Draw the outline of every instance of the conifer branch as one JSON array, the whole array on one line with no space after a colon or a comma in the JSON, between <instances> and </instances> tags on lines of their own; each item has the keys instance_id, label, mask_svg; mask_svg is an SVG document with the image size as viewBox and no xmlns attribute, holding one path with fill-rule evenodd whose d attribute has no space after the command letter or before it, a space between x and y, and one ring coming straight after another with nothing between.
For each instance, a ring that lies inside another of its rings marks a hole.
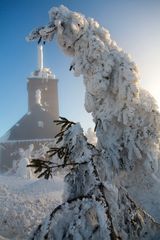
<instances>
[{"instance_id":1,"label":"conifer branch","mask_svg":"<svg viewBox=\"0 0 160 240\"><path fill-rule=\"evenodd\" d=\"M31 164L27 165L27 167L31 167L35 168L34 173L40 173L38 176L38 178L43 177L46 179L48 179L50 177L52 177L52 169L54 168L58 168L67 166L72 165L71 163L67 164L70 155L73 148L69 149L68 144L66 144L60 147L53 147L49 149L46 153L46 160L38 159L33 159L31 160ZM65 133L71 126L75 124L75 123L63 117L60 117L60 119L54 121L56 124L61 126L61 130L60 131L55 137L57 139L56 143L60 143L63 139ZM63 163L60 165L54 165L54 163L53 162L48 160L49 159L55 155L57 155L59 159L63 160Z\"/></svg>"}]
</instances>

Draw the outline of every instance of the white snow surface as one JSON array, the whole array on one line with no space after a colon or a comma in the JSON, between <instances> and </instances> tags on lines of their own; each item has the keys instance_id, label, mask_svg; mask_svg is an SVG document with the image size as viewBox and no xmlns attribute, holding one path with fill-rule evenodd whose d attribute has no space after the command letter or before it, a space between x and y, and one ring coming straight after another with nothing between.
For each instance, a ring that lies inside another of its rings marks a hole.
<instances>
[{"instance_id":1,"label":"white snow surface","mask_svg":"<svg viewBox=\"0 0 160 240\"><path fill-rule=\"evenodd\" d=\"M42 105L41 104L41 90L39 89L37 89L35 93L36 104Z\"/></svg>"},{"instance_id":2,"label":"white snow surface","mask_svg":"<svg viewBox=\"0 0 160 240\"><path fill-rule=\"evenodd\" d=\"M8 176L0 175L0 240L2 235L2 237L12 240L22 240L28 239L29 236L36 228L46 216L48 214L58 205L62 202L63 185L63 178L59 177L55 177L51 180L39 179L41 180L34 179L30 179L30 180L14 176Z\"/></svg>"},{"instance_id":3,"label":"white snow surface","mask_svg":"<svg viewBox=\"0 0 160 240\"><path fill-rule=\"evenodd\" d=\"M85 134L86 138L87 136L87 140L90 144L94 144L92 145L96 146L97 140L96 135L92 128L88 128L87 132Z\"/></svg>"}]
</instances>

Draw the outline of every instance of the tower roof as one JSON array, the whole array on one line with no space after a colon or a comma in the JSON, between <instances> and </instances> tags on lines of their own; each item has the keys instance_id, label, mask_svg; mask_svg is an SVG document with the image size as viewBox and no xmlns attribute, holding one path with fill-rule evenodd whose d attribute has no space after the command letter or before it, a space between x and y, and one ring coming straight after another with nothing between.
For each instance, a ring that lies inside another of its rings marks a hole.
<instances>
[{"instance_id":1,"label":"tower roof","mask_svg":"<svg viewBox=\"0 0 160 240\"><path fill-rule=\"evenodd\" d=\"M44 139L52 139L57 134L58 130L58 128L53 121L53 117L49 112L45 111L41 108L39 104L36 104L32 112L29 112L22 117L9 131L0 138L0 142L12 141L21 140L25 140Z\"/></svg>"}]
</instances>

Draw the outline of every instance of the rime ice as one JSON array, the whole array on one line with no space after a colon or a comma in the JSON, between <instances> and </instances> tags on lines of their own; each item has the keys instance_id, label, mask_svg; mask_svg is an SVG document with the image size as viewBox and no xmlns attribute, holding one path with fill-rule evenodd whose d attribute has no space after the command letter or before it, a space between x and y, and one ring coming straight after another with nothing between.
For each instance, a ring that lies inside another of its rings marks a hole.
<instances>
[{"instance_id":1,"label":"rime ice","mask_svg":"<svg viewBox=\"0 0 160 240\"><path fill-rule=\"evenodd\" d=\"M131 203L128 203L127 196L122 192L125 188L137 202L158 221L160 220L156 210L160 202L160 193L159 189L160 177L159 160L160 152L159 148L160 128L160 116L156 102L151 95L140 87L139 73L136 65L126 53L112 40L108 31L97 23L94 19L85 17L79 13L71 11L63 6L57 8L52 8L49 13L50 19L50 25L36 30L29 35L30 40L41 39L45 41L50 40L55 36L56 40L63 51L72 57L71 69L74 71L75 76L83 76L86 91L85 96L85 107L86 111L92 113L94 121L96 125L96 133L98 141L97 147L101 152L101 156L97 164L101 178L106 188L107 199L111 207L111 213L114 226L123 239L135 239L134 233L127 233L125 226L125 213L128 217L127 208ZM151 235L140 239L151 239L156 231L152 234L151 227L149 231ZM132 209L131 211L134 217L140 219L139 214ZM122 227L120 228L121 217L123 220ZM126 206L122 203L125 198ZM148 226L153 225L148 222ZM144 188L147 191L143 192ZM123 206L125 209L123 213Z\"/></svg>"},{"instance_id":2,"label":"rime ice","mask_svg":"<svg viewBox=\"0 0 160 240\"><path fill-rule=\"evenodd\" d=\"M140 161L148 162L148 166L153 172L157 171L156 163L158 160L157 155L157 151L159 147L160 125L160 117L157 106L155 101L149 93L139 87L139 74L136 65L124 51L118 47L116 43L111 38L108 30L100 26L98 22L91 18L86 19L83 15L69 10L63 6L57 8L53 8L49 11L50 21L50 25L44 28L47 34L42 33L43 29L39 33L40 37L50 41L50 35L47 35L51 26L54 26L54 30L49 34L55 34L58 42L63 51L67 54L71 55L73 59L71 66L76 76L83 75L86 90L85 99L85 110L92 113L94 121L97 125L97 129L98 145L100 149L104 148L113 155L112 161L116 171L120 169L122 155L125 150L125 156L123 160L123 169L131 169ZM34 40L35 31L28 37Z\"/></svg>"}]
</instances>

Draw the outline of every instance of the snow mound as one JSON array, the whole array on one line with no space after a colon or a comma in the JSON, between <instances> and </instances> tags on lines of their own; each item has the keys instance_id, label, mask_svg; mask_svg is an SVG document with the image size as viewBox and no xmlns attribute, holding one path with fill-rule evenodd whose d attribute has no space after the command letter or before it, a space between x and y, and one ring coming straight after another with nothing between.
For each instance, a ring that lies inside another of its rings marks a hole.
<instances>
[{"instance_id":1,"label":"snow mound","mask_svg":"<svg viewBox=\"0 0 160 240\"><path fill-rule=\"evenodd\" d=\"M21 178L14 177L0 176L0 235L9 239L22 240L28 239L28 237L32 231L36 229L38 225L54 208L62 202L63 184L63 179L56 177L52 180L48 181L44 179L38 180L25 180Z\"/></svg>"},{"instance_id":2,"label":"snow mound","mask_svg":"<svg viewBox=\"0 0 160 240\"><path fill-rule=\"evenodd\" d=\"M35 195L37 195L52 193L54 192L55 195L55 192L59 192L59 191L62 187L63 182L62 179L59 179L55 177L53 178L55 179L51 180L41 179L32 183L25 185L21 191L21 192L26 193L30 193L31 195L31 193Z\"/></svg>"}]
</instances>

